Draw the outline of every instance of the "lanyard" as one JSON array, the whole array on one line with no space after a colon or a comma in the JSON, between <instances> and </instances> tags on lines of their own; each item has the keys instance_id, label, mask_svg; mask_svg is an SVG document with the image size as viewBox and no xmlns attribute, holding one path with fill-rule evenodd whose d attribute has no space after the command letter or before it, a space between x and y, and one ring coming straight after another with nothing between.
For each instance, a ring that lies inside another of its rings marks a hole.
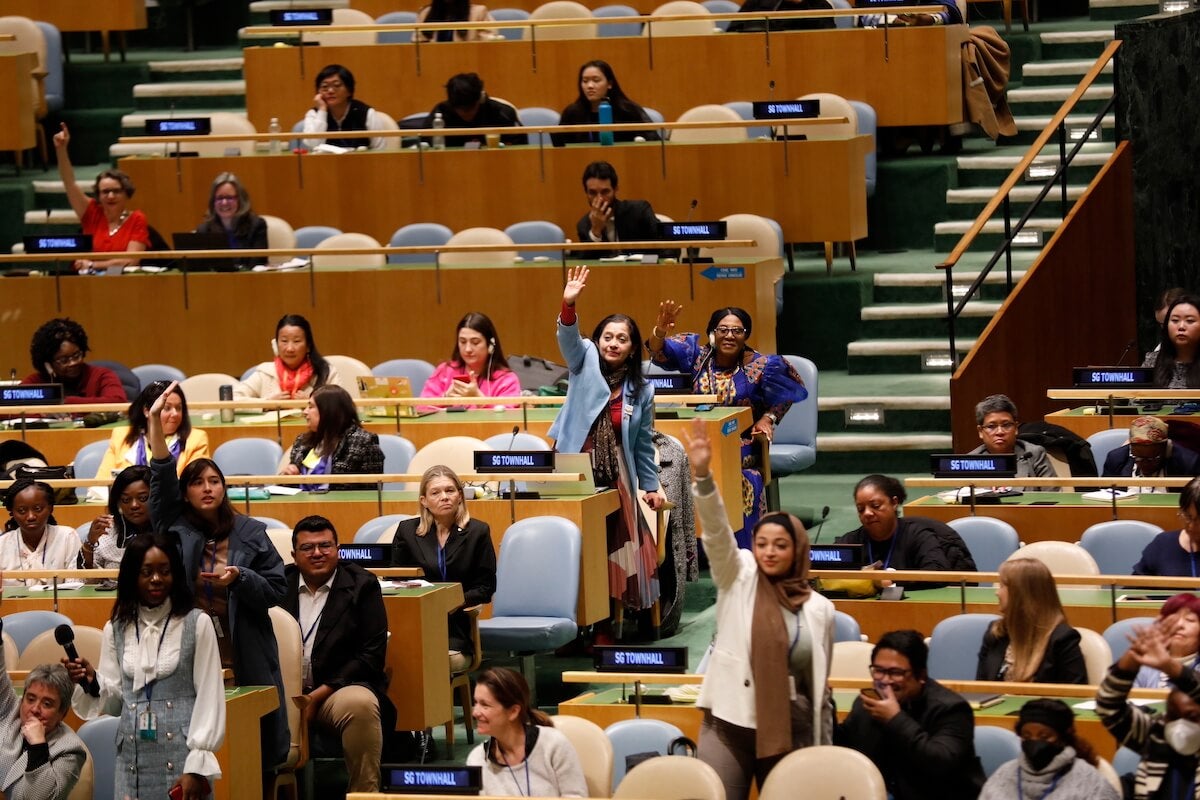
<instances>
[{"instance_id":1,"label":"lanyard","mask_svg":"<svg viewBox=\"0 0 1200 800\"><path fill-rule=\"evenodd\" d=\"M438 550L438 566L443 582L447 581L447 574L445 554L444 547L439 545Z\"/></svg>"},{"instance_id":2,"label":"lanyard","mask_svg":"<svg viewBox=\"0 0 1200 800\"><path fill-rule=\"evenodd\" d=\"M314 620L307 633L304 633L302 637L302 647L307 644L309 639L317 628L323 615L324 606L322 606L321 610L317 615L315 620ZM314 601L316 596L313 592Z\"/></svg>"},{"instance_id":3,"label":"lanyard","mask_svg":"<svg viewBox=\"0 0 1200 800\"><path fill-rule=\"evenodd\" d=\"M1170 796L1171 800L1190 800L1194 797L1195 787L1195 776L1193 771L1191 779L1187 785L1185 791L1181 792L1181 783L1180 770L1177 768L1171 768L1171 781Z\"/></svg>"},{"instance_id":4,"label":"lanyard","mask_svg":"<svg viewBox=\"0 0 1200 800\"><path fill-rule=\"evenodd\" d=\"M801 627L801 618L802 610L795 612L796 620L796 625L795 634L789 648L789 666L793 657L794 651L798 643Z\"/></svg>"},{"instance_id":5,"label":"lanyard","mask_svg":"<svg viewBox=\"0 0 1200 800\"><path fill-rule=\"evenodd\" d=\"M211 581L204 581L205 592L208 605L209 614L213 615L214 594ZM205 572L214 573L217 561L217 551L218 543L216 539L210 541L213 547L212 552L212 558L209 567ZM207 545L204 550L207 551Z\"/></svg>"},{"instance_id":6,"label":"lanyard","mask_svg":"<svg viewBox=\"0 0 1200 800\"><path fill-rule=\"evenodd\" d=\"M163 620L163 629L156 653L160 656L162 648L170 621L169 613ZM146 696L147 703L151 702L152 698L153 688L157 678L147 682L143 688ZM135 637L140 645L140 629L135 621Z\"/></svg>"},{"instance_id":7,"label":"lanyard","mask_svg":"<svg viewBox=\"0 0 1200 800\"><path fill-rule=\"evenodd\" d=\"M1024 796L1023 791L1022 769L1018 764L1017 773L1017 778L1018 800L1023 800ZM1054 791L1061 776L1062 775L1056 775L1047 790L1040 796L1039 800L1043 800L1050 795Z\"/></svg>"},{"instance_id":8,"label":"lanyard","mask_svg":"<svg viewBox=\"0 0 1200 800\"><path fill-rule=\"evenodd\" d=\"M886 558L882 567L885 571L889 567L900 529L897 528L896 532L893 534ZM868 558L871 563L875 562L871 540L868 535L866 543L868 552ZM1195 577L1194 571L1192 576Z\"/></svg>"},{"instance_id":9,"label":"lanyard","mask_svg":"<svg viewBox=\"0 0 1200 800\"><path fill-rule=\"evenodd\" d=\"M519 796L531 797L531 789L529 768L528 759L528 752L524 762L526 782L525 792L522 794L519 781L511 766L505 760L505 764L514 782Z\"/></svg>"}]
</instances>

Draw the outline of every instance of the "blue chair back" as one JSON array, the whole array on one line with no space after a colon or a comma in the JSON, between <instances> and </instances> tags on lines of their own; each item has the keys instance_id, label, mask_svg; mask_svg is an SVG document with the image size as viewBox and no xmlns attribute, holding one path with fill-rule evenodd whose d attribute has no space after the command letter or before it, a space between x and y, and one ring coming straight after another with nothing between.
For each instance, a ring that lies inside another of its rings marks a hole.
<instances>
[{"instance_id":1,"label":"blue chair back","mask_svg":"<svg viewBox=\"0 0 1200 800\"><path fill-rule=\"evenodd\" d=\"M684 735L677 726L660 720L643 718L637 719L622 720L607 726L605 732L613 746L613 763L612 788L614 792L626 773L626 756L654 751L659 755L667 755L670 743Z\"/></svg>"},{"instance_id":2,"label":"blue chair back","mask_svg":"<svg viewBox=\"0 0 1200 800\"><path fill-rule=\"evenodd\" d=\"M521 125L526 127L542 125L558 125L561 120L560 112L544 107L527 107L518 110L518 118ZM528 143L532 145L542 144L549 147L552 143L550 133L529 133L527 137Z\"/></svg>"},{"instance_id":3,"label":"blue chair back","mask_svg":"<svg viewBox=\"0 0 1200 800\"><path fill-rule=\"evenodd\" d=\"M1141 760L1141 755L1135 751L1127 747L1121 746L1117 750L1111 762L1118 776L1123 776L1127 774L1136 774L1136 772Z\"/></svg>"},{"instance_id":4,"label":"blue chair back","mask_svg":"<svg viewBox=\"0 0 1200 800\"><path fill-rule=\"evenodd\" d=\"M384 456L383 473L394 474L403 473L407 470L412 459L416 452L416 447L411 441L401 436L393 434L379 434L379 444ZM387 482L383 484L384 491L403 491L403 482Z\"/></svg>"},{"instance_id":5,"label":"blue chair back","mask_svg":"<svg viewBox=\"0 0 1200 800\"><path fill-rule=\"evenodd\" d=\"M959 533L967 547L979 572L996 572L1000 565L1020 547L1018 532L1008 523L995 518L983 516L972 516L954 519L947 523Z\"/></svg>"},{"instance_id":6,"label":"blue chair back","mask_svg":"<svg viewBox=\"0 0 1200 800\"><path fill-rule=\"evenodd\" d=\"M45 40L46 58L42 68L47 72L43 82L47 111L52 112L60 110L65 106L65 75L61 34L58 28L49 22L35 21Z\"/></svg>"},{"instance_id":7,"label":"blue chair back","mask_svg":"<svg viewBox=\"0 0 1200 800\"><path fill-rule=\"evenodd\" d=\"M1000 618L995 614L960 614L943 620L934 628L929 647L928 672L930 677L939 680L974 680L977 673L978 655L984 634L993 621Z\"/></svg>"},{"instance_id":8,"label":"blue chair back","mask_svg":"<svg viewBox=\"0 0 1200 800\"><path fill-rule=\"evenodd\" d=\"M771 469L774 474L787 475L809 468L815 463L818 409L818 371L814 362L801 356L783 355L785 359L796 369L808 390L808 396L802 401L793 405L777 427L770 448Z\"/></svg>"},{"instance_id":9,"label":"blue chair back","mask_svg":"<svg viewBox=\"0 0 1200 800\"><path fill-rule=\"evenodd\" d=\"M133 367L131 370L138 379L143 388L156 381L177 381L182 382L187 377L183 371L173 366L161 364L146 364Z\"/></svg>"},{"instance_id":10,"label":"blue chair back","mask_svg":"<svg viewBox=\"0 0 1200 800\"><path fill-rule=\"evenodd\" d=\"M498 557L497 589L493 599L493 617L514 616L562 617L575 621L578 593L581 534L575 524L564 518L552 516L538 516L520 520L506 529ZM546 563L555 565L551 580L543 567Z\"/></svg>"},{"instance_id":11,"label":"blue chair back","mask_svg":"<svg viewBox=\"0 0 1200 800\"><path fill-rule=\"evenodd\" d=\"M518 245L523 244L560 243L565 242L564 231L555 223L543 220L516 222L505 229L505 233ZM562 250L545 250L539 251L518 249L518 255L527 260L532 260L536 257L548 258L558 260L562 258Z\"/></svg>"},{"instance_id":12,"label":"blue chair back","mask_svg":"<svg viewBox=\"0 0 1200 800\"><path fill-rule=\"evenodd\" d=\"M1138 562L1145 547L1158 535L1163 532L1160 527L1147 522L1135 520L1111 520L1091 526L1085 530L1078 544L1094 558L1102 574L1111 575L1132 574L1132 567Z\"/></svg>"},{"instance_id":13,"label":"blue chair back","mask_svg":"<svg viewBox=\"0 0 1200 800\"><path fill-rule=\"evenodd\" d=\"M343 232L335 227L315 225L317 226L305 226L300 228L295 231L297 249L305 249L314 248L321 242L335 235L339 235Z\"/></svg>"},{"instance_id":14,"label":"blue chair back","mask_svg":"<svg viewBox=\"0 0 1200 800\"><path fill-rule=\"evenodd\" d=\"M65 615L60 613L46 610L29 610L11 613L3 616L3 631L12 638L19 651L23 651L30 642L39 634L56 629L60 624L74 625L73 620ZM8 665L12 670L16 665Z\"/></svg>"},{"instance_id":15,"label":"blue chair back","mask_svg":"<svg viewBox=\"0 0 1200 800\"><path fill-rule=\"evenodd\" d=\"M862 101L850 100L851 106L855 109L857 116L857 133L871 136L871 144L865 157L866 192L868 197L874 196L877 179L877 171L876 138L878 125L876 112L873 107Z\"/></svg>"},{"instance_id":16,"label":"blue chair back","mask_svg":"<svg viewBox=\"0 0 1200 800\"><path fill-rule=\"evenodd\" d=\"M738 113L741 118L748 121L754 119L753 110L753 103L749 101L732 101L722 104L726 107ZM761 137L771 138L771 127L766 125L747 128L747 138L754 139ZM724 21L716 24L721 25L728 25ZM724 0L710 0L710 2L721 2Z\"/></svg>"},{"instance_id":17,"label":"blue chair back","mask_svg":"<svg viewBox=\"0 0 1200 800\"><path fill-rule=\"evenodd\" d=\"M981 763L985 776L989 777L1003 764L1018 758L1021 751L1020 738L1012 730L992 725L976 725L974 735L974 744L976 753Z\"/></svg>"},{"instance_id":18,"label":"blue chair back","mask_svg":"<svg viewBox=\"0 0 1200 800\"><path fill-rule=\"evenodd\" d=\"M739 4L728 0L703 0L702 5L711 13L717 14L732 13L737 13L740 8ZM731 20L721 20L719 21L714 21L715 26L721 30L726 32Z\"/></svg>"},{"instance_id":19,"label":"blue chair back","mask_svg":"<svg viewBox=\"0 0 1200 800\"><path fill-rule=\"evenodd\" d=\"M850 614L841 611L835 610L834 615L834 642L862 642L860 624Z\"/></svg>"},{"instance_id":20,"label":"blue chair back","mask_svg":"<svg viewBox=\"0 0 1200 800\"><path fill-rule=\"evenodd\" d=\"M120 362L97 360L90 360L89 363L94 366L107 368L116 373L119 378L129 403L135 401L140 394L142 386L140 381L130 368Z\"/></svg>"},{"instance_id":21,"label":"blue chair back","mask_svg":"<svg viewBox=\"0 0 1200 800\"><path fill-rule=\"evenodd\" d=\"M391 247L432 246L445 245L453 235L452 229L437 223L420 222L406 225L395 231L387 245ZM388 254L388 264L416 263L433 263L434 257L432 253L419 253L415 254Z\"/></svg>"},{"instance_id":22,"label":"blue chair back","mask_svg":"<svg viewBox=\"0 0 1200 800\"><path fill-rule=\"evenodd\" d=\"M633 22L598 24L598 37L619 37L623 36L636 37L641 36L642 23ZM626 17L639 16L639 12L631 6L620 4L611 4L597 7L593 9L593 16L600 18Z\"/></svg>"},{"instance_id":23,"label":"blue chair back","mask_svg":"<svg viewBox=\"0 0 1200 800\"><path fill-rule=\"evenodd\" d=\"M353 540L354 544L372 544L378 542L379 538L389 529L394 527L400 522L413 516L406 514L390 514L374 518L362 524L354 535Z\"/></svg>"},{"instance_id":24,"label":"blue chair back","mask_svg":"<svg viewBox=\"0 0 1200 800\"><path fill-rule=\"evenodd\" d=\"M523 21L530 19L530 12L522 9L510 8L499 8L490 10L491 17L498 22L505 21ZM523 28L505 28L497 26L497 31L507 40L519 40L523 38Z\"/></svg>"},{"instance_id":25,"label":"blue chair back","mask_svg":"<svg viewBox=\"0 0 1200 800\"><path fill-rule=\"evenodd\" d=\"M80 479L99 477L106 479L110 476L97 476L97 472L109 445L109 440L100 440L85 445L76 452L73 462L74 475ZM80 487L75 490L77 498L84 499L88 491L87 487Z\"/></svg>"},{"instance_id":26,"label":"blue chair back","mask_svg":"<svg viewBox=\"0 0 1200 800\"><path fill-rule=\"evenodd\" d=\"M1108 626L1101 634L1109 646L1114 662L1119 659L1129 648L1129 636L1133 635L1134 629L1151 625L1158 620L1156 616L1147 616L1122 619Z\"/></svg>"},{"instance_id":27,"label":"blue chair back","mask_svg":"<svg viewBox=\"0 0 1200 800\"><path fill-rule=\"evenodd\" d=\"M245 437L228 441L217 447L212 457L225 475L276 475L283 456L282 449L278 443L271 439L255 437Z\"/></svg>"},{"instance_id":28,"label":"blue chair back","mask_svg":"<svg viewBox=\"0 0 1200 800\"><path fill-rule=\"evenodd\" d=\"M93 768L93 800L114 800L115 770L117 758L116 744L120 719L112 716L102 716L87 721L78 729L77 734L85 745L92 758Z\"/></svg>"},{"instance_id":29,"label":"blue chair back","mask_svg":"<svg viewBox=\"0 0 1200 800\"><path fill-rule=\"evenodd\" d=\"M408 24L417 22L418 13L409 11L393 11L382 15L375 20L378 24ZM381 44L396 43L410 43L412 39L412 31L382 31L377 34L377 43Z\"/></svg>"},{"instance_id":30,"label":"blue chair back","mask_svg":"<svg viewBox=\"0 0 1200 800\"><path fill-rule=\"evenodd\" d=\"M372 376L381 377L405 377L409 378L413 396L419 396L426 382L433 373L435 369L434 365L419 359L392 359L376 365L371 369Z\"/></svg>"},{"instance_id":31,"label":"blue chair back","mask_svg":"<svg viewBox=\"0 0 1200 800\"><path fill-rule=\"evenodd\" d=\"M849 29L853 27L855 18L848 16L840 16L834 18L834 22L835 28L842 29ZM846 0L830 0L830 5L835 9L851 9L853 6Z\"/></svg>"},{"instance_id":32,"label":"blue chair back","mask_svg":"<svg viewBox=\"0 0 1200 800\"><path fill-rule=\"evenodd\" d=\"M1097 474L1102 476L1105 460L1110 452L1123 446L1127 443L1129 436L1128 428L1114 428L1099 431L1087 437L1087 441L1091 447L1093 459L1097 468Z\"/></svg>"}]
</instances>

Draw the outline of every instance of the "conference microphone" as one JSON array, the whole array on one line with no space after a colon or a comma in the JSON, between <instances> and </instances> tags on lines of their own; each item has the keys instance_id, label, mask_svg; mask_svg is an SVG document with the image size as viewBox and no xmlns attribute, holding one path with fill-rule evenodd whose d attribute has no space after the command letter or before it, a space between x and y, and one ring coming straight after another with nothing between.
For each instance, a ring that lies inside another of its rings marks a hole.
<instances>
[{"instance_id":1,"label":"conference microphone","mask_svg":"<svg viewBox=\"0 0 1200 800\"><path fill-rule=\"evenodd\" d=\"M56 642L64 648L68 661L78 661L80 657L74 643L75 636L72 626L64 623L57 626L54 633ZM91 696L99 696L99 685L95 679L88 681L86 675L77 681Z\"/></svg>"},{"instance_id":2,"label":"conference microphone","mask_svg":"<svg viewBox=\"0 0 1200 800\"><path fill-rule=\"evenodd\" d=\"M506 447L507 451L512 451L514 445L520 430L519 425L514 425L512 431L512 436L509 444L507 448Z\"/></svg>"},{"instance_id":3,"label":"conference microphone","mask_svg":"<svg viewBox=\"0 0 1200 800\"><path fill-rule=\"evenodd\" d=\"M820 530L826 521L830 513L830 507L827 505L823 507L820 519L815 526L814 525L812 530L816 531L816 535L813 539L814 544L819 543L819 539L821 531Z\"/></svg>"},{"instance_id":4,"label":"conference microphone","mask_svg":"<svg viewBox=\"0 0 1200 800\"><path fill-rule=\"evenodd\" d=\"M773 95L775 88L775 79L770 80L768 85L769 91L769 95L768 99L773 102Z\"/></svg>"},{"instance_id":5,"label":"conference microphone","mask_svg":"<svg viewBox=\"0 0 1200 800\"><path fill-rule=\"evenodd\" d=\"M1128 343L1114 366L1120 366L1124 359L1135 346L1136 344L1136 339L1131 339Z\"/></svg>"},{"instance_id":6,"label":"conference microphone","mask_svg":"<svg viewBox=\"0 0 1200 800\"><path fill-rule=\"evenodd\" d=\"M688 214L684 224L690 223L693 215L697 207L699 202L697 198L693 198L691 201Z\"/></svg>"}]
</instances>

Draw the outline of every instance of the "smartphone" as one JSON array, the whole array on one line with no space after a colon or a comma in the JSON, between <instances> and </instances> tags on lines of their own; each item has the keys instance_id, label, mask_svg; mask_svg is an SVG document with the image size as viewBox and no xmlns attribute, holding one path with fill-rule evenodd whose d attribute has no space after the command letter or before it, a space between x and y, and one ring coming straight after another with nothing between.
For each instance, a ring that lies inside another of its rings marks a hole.
<instances>
[{"instance_id":1,"label":"smartphone","mask_svg":"<svg viewBox=\"0 0 1200 800\"><path fill-rule=\"evenodd\" d=\"M866 697L868 697L874 700L880 700L881 697L877 689L873 687L865 687L860 690L860 694Z\"/></svg>"},{"instance_id":2,"label":"smartphone","mask_svg":"<svg viewBox=\"0 0 1200 800\"><path fill-rule=\"evenodd\" d=\"M182 800L183 796L183 790L181 782L180 784L176 784L169 790L168 794L169 800Z\"/></svg>"}]
</instances>

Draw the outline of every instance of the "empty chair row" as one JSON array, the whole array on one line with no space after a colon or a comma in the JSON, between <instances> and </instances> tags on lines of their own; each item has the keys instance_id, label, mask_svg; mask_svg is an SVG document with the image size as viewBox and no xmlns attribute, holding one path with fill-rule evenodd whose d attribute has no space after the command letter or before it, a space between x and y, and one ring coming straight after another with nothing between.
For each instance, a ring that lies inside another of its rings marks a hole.
<instances>
[{"instance_id":1,"label":"empty chair row","mask_svg":"<svg viewBox=\"0 0 1200 800\"><path fill-rule=\"evenodd\" d=\"M958 532L969 549L979 572L995 572L1004 561L1014 557L1029 557L1044 561L1054 574L1096 574L1113 575L1132 574L1146 547L1154 537L1163 532L1161 528L1150 523L1133 520L1112 520L1096 524L1086 530L1078 543L1046 541L1023 545L1015 528L1002 520L985 516L970 516L953 520L947 523Z\"/></svg>"}]
</instances>

